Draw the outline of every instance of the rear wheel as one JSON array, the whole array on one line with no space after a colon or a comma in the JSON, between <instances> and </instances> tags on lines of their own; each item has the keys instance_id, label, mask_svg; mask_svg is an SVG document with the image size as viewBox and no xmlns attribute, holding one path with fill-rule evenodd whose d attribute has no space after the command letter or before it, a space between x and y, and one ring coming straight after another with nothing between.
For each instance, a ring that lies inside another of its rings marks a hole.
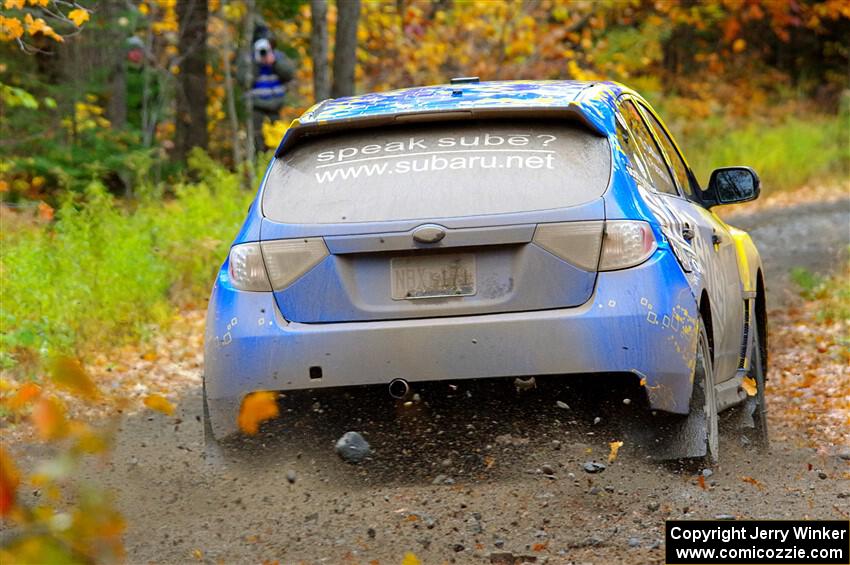
<instances>
[{"instance_id":1,"label":"rear wheel","mask_svg":"<svg viewBox=\"0 0 850 565\"><path fill-rule=\"evenodd\" d=\"M204 444L204 455L207 460L213 459L220 455L221 451L218 442L215 437L212 428L210 419L205 383L202 386L202 407L203 411L202 416L203 420Z\"/></svg>"},{"instance_id":2,"label":"rear wheel","mask_svg":"<svg viewBox=\"0 0 850 565\"><path fill-rule=\"evenodd\" d=\"M712 464L717 461L719 453L719 429L717 403L711 354L707 331L701 317L699 321L698 338L692 384L692 393L690 398L689 411L686 416L676 415L662 416L656 427L656 440L653 457L660 460L687 460L697 464Z\"/></svg>"},{"instance_id":3,"label":"rear wheel","mask_svg":"<svg viewBox=\"0 0 850 565\"><path fill-rule=\"evenodd\" d=\"M705 451L703 458L707 463L717 463L719 456L719 420L712 361L707 332L701 317L694 373L694 385L691 399L689 419L702 421L699 440L702 445L704 441Z\"/></svg>"}]
</instances>

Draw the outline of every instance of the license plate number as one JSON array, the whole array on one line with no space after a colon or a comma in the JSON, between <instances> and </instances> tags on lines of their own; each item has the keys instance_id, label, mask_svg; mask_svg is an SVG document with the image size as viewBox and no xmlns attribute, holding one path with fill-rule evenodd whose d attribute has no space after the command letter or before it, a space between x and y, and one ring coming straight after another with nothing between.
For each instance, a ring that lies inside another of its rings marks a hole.
<instances>
[{"instance_id":1,"label":"license plate number","mask_svg":"<svg viewBox=\"0 0 850 565\"><path fill-rule=\"evenodd\" d=\"M450 255L436 255L416 257L400 257L391 260L391 284L393 300L401 300L474 295L476 291L476 267L474 254L454 254Z\"/></svg>"}]
</instances>

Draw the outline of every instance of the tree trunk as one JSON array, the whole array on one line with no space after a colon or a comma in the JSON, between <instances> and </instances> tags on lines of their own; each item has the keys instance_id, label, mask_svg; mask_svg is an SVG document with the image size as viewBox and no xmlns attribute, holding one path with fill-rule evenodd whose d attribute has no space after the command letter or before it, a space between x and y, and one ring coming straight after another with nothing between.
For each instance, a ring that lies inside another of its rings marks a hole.
<instances>
[{"instance_id":1,"label":"tree trunk","mask_svg":"<svg viewBox=\"0 0 850 565\"><path fill-rule=\"evenodd\" d=\"M330 97L330 86L328 58L327 0L311 0L311 26L310 47L313 66L313 74L314 96L316 102L323 100Z\"/></svg>"},{"instance_id":2,"label":"tree trunk","mask_svg":"<svg viewBox=\"0 0 850 565\"><path fill-rule=\"evenodd\" d=\"M177 107L175 141L175 156L181 160L185 159L190 149L197 146L206 149L208 140L206 111L207 103L207 81L206 76L207 50L206 46L208 11L207 0L177 0L176 10L180 28L178 47L181 59L177 93Z\"/></svg>"},{"instance_id":3,"label":"tree trunk","mask_svg":"<svg viewBox=\"0 0 850 565\"><path fill-rule=\"evenodd\" d=\"M121 130L127 125L127 93L126 60L127 51L126 38L124 31L120 26L116 26L112 23L117 20L121 12L122 6L114 0L103 2L103 27L106 43L103 47L106 47L105 59L109 69L107 78L109 94L108 104L106 110L112 129Z\"/></svg>"},{"instance_id":4,"label":"tree trunk","mask_svg":"<svg viewBox=\"0 0 850 565\"><path fill-rule=\"evenodd\" d=\"M236 98L231 63L233 38L230 32L230 27L224 15L224 9L227 3L222 1L220 5L220 17L222 22L221 55L224 74L224 84L226 97L227 111L231 132L232 156L234 169L239 171L243 163L242 150L239 135L240 131L236 106Z\"/></svg>"},{"instance_id":5,"label":"tree trunk","mask_svg":"<svg viewBox=\"0 0 850 565\"><path fill-rule=\"evenodd\" d=\"M354 95L354 80L356 61L357 33L360 11L360 0L338 0L338 13L335 40L333 71L333 84L332 95L334 98Z\"/></svg>"},{"instance_id":6,"label":"tree trunk","mask_svg":"<svg viewBox=\"0 0 850 565\"><path fill-rule=\"evenodd\" d=\"M254 29L256 4L255 0L245 0L246 14L243 23L243 50L241 56L247 67L244 79L248 89L254 80L253 73L253 46L252 41ZM246 141L245 152L246 163L245 170L245 181L249 190L254 190L254 172L256 153L256 149L254 145L253 105L251 96L245 96Z\"/></svg>"}]
</instances>

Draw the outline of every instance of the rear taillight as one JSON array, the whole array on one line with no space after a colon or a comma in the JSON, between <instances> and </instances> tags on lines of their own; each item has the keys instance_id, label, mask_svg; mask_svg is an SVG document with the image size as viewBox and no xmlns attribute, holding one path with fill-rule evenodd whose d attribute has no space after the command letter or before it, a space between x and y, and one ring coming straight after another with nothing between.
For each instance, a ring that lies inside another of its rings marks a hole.
<instances>
[{"instance_id":1,"label":"rear taillight","mask_svg":"<svg viewBox=\"0 0 850 565\"><path fill-rule=\"evenodd\" d=\"M230 280L234 287L241 290L254 291L270 291L271 288L262 258L262 254L258 243L247 243L233 246L230 251L229 266L229 272Z\"/></svg>"},{"instance_id":2,"label":"rear taillight","mask_svg":"<svg viewBox=\"0 0 850 565\"><path fill-rule=\"evenodd\" d=\"M586 271L596 271L599 259L600 247L602 242L604 222L600 221L582 221L551 224L539 224L534 232L533 242L558 257Z\"/></svg>"},{"instance_id":3,"label":"rear taillight","mask_svg":"<svg viewBox=\"0 0 850 565\"><path fill-rule=\"evenodd\" d=\"M261 242L261 247L270 282L273 290L281 290L295 281L316 265L328 255L328 250L322 238L309 238L305 239L277 240Z\"/></svg>"},{"instance_id":4,"label":"rear taillight","mask_svg":"<svg viewBox=\"0 0 850 565\"><path fill-rule=\"evenodd\" d=\"M639 265L648 259L657 248L655 237L649 224L642 221L617 220L606 222L601 258L599 262L599 271L606 271L622 269Z\"/></svg>"},{"instance_id":5,"label":"rear taillight","mask_svg":"<svg viewBox=\"0 0 850 565\"><path fill-rule=\"evenodd\" d=\"M615 220L613 221L588 221L542 224L537 225L533 239L534 243L560 258L584 270L591 271L609 271L635 266L647 260L655 250L657 246L652 230L648 223L641 221Z\"/></svg>"},{"instance_id":6,"label":"rear taillight","mask_svg":"<svg viewBox=\"0 0 850 565\"><path fill-rule=\"evenodd\" d=\"M308 238L306 239L276 240L259 243L249 243L232 246L230 254L229 271L231 282L237 289L251 291L262 291L281 290L296 280L321 261L328 253L326 246L321 238Z\"/></svg>"}]
</instances>

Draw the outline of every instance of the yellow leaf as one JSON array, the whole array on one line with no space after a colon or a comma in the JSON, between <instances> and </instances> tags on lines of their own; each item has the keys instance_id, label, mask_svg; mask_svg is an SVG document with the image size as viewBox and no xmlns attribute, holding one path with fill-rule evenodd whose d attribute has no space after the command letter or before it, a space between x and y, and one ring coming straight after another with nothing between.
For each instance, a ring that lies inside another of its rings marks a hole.
<instances>
[{"instance_id":1,"label":"yellow leaf","mask_svg":"<svg viewBox=\"0 0 850 565\"><path fill-rule=\"evenodd\" d=\"M194 549L192 552L193 557L197 560L199 561L203 559L203 552L199 549Z\"/></svg>"},{"instance_id":2,"label":"yellow leaf","mask_svg":"<svg viewBox=\"0 0 850 565\"><path fill-rule=\"evenodd\" d=\"M45 21L43 18L33 18L28 12L25 16L25 21L27 32L29 35L33 36L39 33L48 37L50 37L59 42L63 42L64 38L56 33Z\"/></svg>"},{"instance_id":3,"label":"yellow leaf","mask_svg":"<svg viewBox=\"0 0 850 565\"><path fill-rule=\"evenodd\" d=\"M65 356L59 356L54 359L51 366L51 375L54 382L58 385L82 396L88 398L95 398L99 396L99 392L96 386L85 371L78 359Z\"/></svg>"},{"instance_id":4,"label":"yellow leaf","mask_svg":"<svg viewBox=\"0 0 850 565\"><path fill-rule=\"evenodd\" d=\"M421 565L421 561L419 559L415 554L411 552L407 552L404 556L402 561L402 565Z\"/></svg>"},{"instance_id":5,"label":"yellow leaf","mask_svg":"<svg viewBox=\"0 0 850 565\"><path fill-rule=\"evenodd\" d=\"M248 394L243 398L238 419L238 426L245 433L249 435L254 435L258 433L260 424L264 421L277 417L279 412L274 393L261 391Z\"/></svg>"},{"instance_id":6,"label":"yellow leaf","mask_svg":"<svg viewBox=\"0 0 850 565\"><path fill-rule=\"evenodd\" d=\"M149 408L163 413L170 416L174 411L174 405L164 397L158 394L151 394L144 398L144 404Z\"/></svg>"},{"instance_id":7,"label":"yellow leaf","mask_svg":"<svg viewBox=\"0 0 850 565\"><path fill-rule=\"evenodd\" d=\"M0 15L0 41L9 41L18 39L23 35L24 29L20 20L16 18L8 18Z\"/></svg>"},{"instance_id":8,"label":"yellow leaf","mask_svg":"<svg viewBox=\"0 0 850 565\"><path fill-rule=\"evenodd\" d=\"M746 47L746 42L743 38L739 38L734 41L732 46L735 53L739 53L743 51Z\"/></svg>"},{"instance_id":9,"label":"yellow leaf","mask_svg":"<svg viewBox=\"0 0 850 565\"><path fill-rule=\"evenodd\" d=\"M623 441L615 441L609 443L610 450L608 458L608 462L611 463L615 461L618 455L618 451L623 445Z\"/></svg>"},{"instance_id":10,"label":"yellow leaf","mask_svg":"<svg viewBox=\"0 0 850 565\"><path fill-rule=\"evenodd\" d=\"M78 28L84 23L89 20L89 13L84 9L78 8L73 10L67 16Z\"/></svg>"},{"instance_id":11,"label":"yellow leaf","mask_svg":"<svg viewBox=\"0 0 850 565\"><path fill-rule=\"evenodd\" d=\"M743 378L742 384L742 388L746 391L749 396L754 396L758 393L757 385L756 381L749 376Z\"/></svg>"}]
</instances>

